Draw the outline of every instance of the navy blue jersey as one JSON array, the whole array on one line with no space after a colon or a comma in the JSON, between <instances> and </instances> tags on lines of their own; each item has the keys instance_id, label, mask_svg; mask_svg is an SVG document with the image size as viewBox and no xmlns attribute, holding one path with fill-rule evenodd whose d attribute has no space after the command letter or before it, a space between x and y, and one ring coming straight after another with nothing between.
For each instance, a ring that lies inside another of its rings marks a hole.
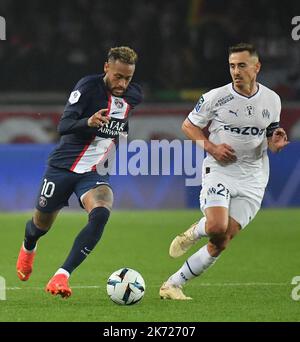
<instances>
[{"instance_id":1,"label":"navy blue jersey","mask_svg":"<svg viewBox=\"0 0 300 342\"><path fill-rule=\"evenodd\" d=\"M58 126L58 131L61 136L60 142L50 155L48 161L49 165L60 168L67 169L76 173L83 173L96 170L96 166L104 157L112 144L117 144L119 134L128 130L128 119L133 108L141 102L142 98L142 94L140 86L134 82L130 83L126 91L122 97L117 97L111 94L105 85L103 80L104 74L84 77L77 83L69 98ZM107 115L111 118L109 123L99 128L92 128L88 126L88 119L98 111L108 107Z\"/></svg>"}]
</instances>

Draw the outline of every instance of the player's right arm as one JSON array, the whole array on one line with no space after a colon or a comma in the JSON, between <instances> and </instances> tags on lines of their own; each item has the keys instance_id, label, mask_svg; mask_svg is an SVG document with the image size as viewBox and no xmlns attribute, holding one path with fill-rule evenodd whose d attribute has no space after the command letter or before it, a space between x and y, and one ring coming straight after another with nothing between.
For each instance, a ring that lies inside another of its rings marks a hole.
<instances>
[{"instance_id":1,"label":"player's right arm","mask_svg":"<svg viewBox=\"0 0 300 342\"><path fill-rule=\"evenodd\" d=\"M195 142L216 159L219 163L226 164L231 163L236 161L236 157L234 153L235 152L232 147L226 144L215 144L208 140L204 133L202 129L214 118L214 113L211 109L211 99L213 95L213 91L208 92L210 93L205 94L201 97L193 110L185 120L183 123L182 128L183 131L188 138Z\"/></svg>"},{"instance_id":2,"label":"player's right arm","mask_svg":"<svg viewBox=\"0 0 300 342\"><path fill-rule=\"evenodd\" d=\"M60 135L64 135L76 133L84 131L91 131L91 133L94 133L94 128L98 128L109 122L109 118L106 114L107 112L107 108L101 109L89 117L88 118L85 114L88 106L95 91L96 87L93 81L87 77L80 80L76 85L74 89L71 93L58 126L58 131Z\"/></svg>"},{"instance_id":3,"label":"player's right arm","mask_svg":"<svg viewBox=\"0 0 300 342\"><path fill-rule=\"evenodd\" d=\"M230 145L224 144L215 144L208 140L201 128L196 126L187 118L183 123L182 128L183 131L187 137L195 142L211 155L218 161L225 164L230 163L236 161L236 156L234 155L234 151Z\"/></svg>"}]
</instances>

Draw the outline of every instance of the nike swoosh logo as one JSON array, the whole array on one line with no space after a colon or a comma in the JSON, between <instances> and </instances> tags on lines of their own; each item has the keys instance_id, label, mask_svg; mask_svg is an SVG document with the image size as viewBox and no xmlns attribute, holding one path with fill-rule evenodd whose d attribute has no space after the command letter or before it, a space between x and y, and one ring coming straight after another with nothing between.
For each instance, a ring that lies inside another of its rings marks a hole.
<instances>
[{"instance_id":1,"label":"nike swoosh logo","mask_svg":"<svg viewBox=\"0 0 300 342\"><path fill-rule=\"evenodd\" d=\"M114 112L110 113L110 115L112 115L123 114L123 112Z\"/></svg>"},{"instance_id":2,"label":"nike swoosh logo","mask_svg":"<svg viewBox=\"0 0 300 342\"><path fill-rule=\"evenodd\" d=\"M228 111L236 116L239 116L236 114L238 113L231 110Z\"/></svg>"}]
</instances>

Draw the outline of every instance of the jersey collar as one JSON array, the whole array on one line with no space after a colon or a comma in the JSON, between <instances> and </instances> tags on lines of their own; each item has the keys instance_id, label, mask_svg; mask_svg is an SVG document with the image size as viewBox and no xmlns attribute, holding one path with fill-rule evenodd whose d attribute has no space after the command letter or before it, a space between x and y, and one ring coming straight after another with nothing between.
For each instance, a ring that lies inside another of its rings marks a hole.
<instances>
[{"instance_id":1,"label":"jersey collar","mask_svg":"<svg viewBox=\"0 0 300 342\"><path fill-rule=\"evenodd\" d=\"M234 89L233 83L231 83L231 89L233 93L234 94L239 96L240 97L244 98L249 99L254 97L260 93L260 85L261 84L257 83L257 90L253 95L249 96L244 95L240 93Z\"/></svg>"}]
</instances>

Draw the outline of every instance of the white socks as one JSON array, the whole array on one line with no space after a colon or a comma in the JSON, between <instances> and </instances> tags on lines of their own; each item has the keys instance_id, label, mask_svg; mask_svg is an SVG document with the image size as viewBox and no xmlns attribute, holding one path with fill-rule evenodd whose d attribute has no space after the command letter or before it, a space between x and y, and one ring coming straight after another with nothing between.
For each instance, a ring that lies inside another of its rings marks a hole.
<instances>
[{"instance_id":1,"label":"white socks","mask_svg":"<svg viewBox=\"0 0 300 342\"><path fill-rule=\"evenodd\" d=\"M63 268L59 268L55 274L54 275L60 274L64 274L69 278L70 277L70 273L64 269Z\"/></svg>"},{"instance_id":2,"label":"white socks","mask_svg":"<svg viewBox=\"0 0 300 342\"><path fill-rule=\"evenodd\" d=\"M202 217L198 223L194 230L194 236L196 239L200 239L202 237L206 237L208 236L205 230L206 217Z\"/></svg>"},{"instance_id":3,"label":"white socks","mask_svg":"<svg viewBox=\"0 0 300 342\"><path fill-rule=\"evenodd\" d=\"M171 276L167 281L169 284L177 286L183 285L186 281L200 275L204 271L213 264L214 264L218 257L212 257L209 253L207 249L207 244L199 250L195 253L189 258L187 260L178 271Z\"/></svg>"}]
</instances>

